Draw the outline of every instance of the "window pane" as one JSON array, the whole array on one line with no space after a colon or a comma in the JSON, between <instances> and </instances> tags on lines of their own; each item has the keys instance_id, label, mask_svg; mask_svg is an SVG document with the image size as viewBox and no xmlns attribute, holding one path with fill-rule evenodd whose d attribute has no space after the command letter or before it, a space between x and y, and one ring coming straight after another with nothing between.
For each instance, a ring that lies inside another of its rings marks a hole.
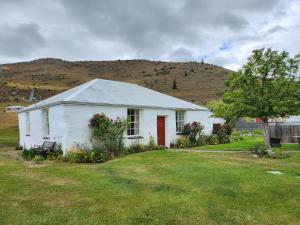
<instances>
[{"instance_id":1,"label":"window pane","mask_svg":"<svg viewBox=\"0 0 300 225\"><path fill-rule=\"evenodd\" d=\"M139 133L139 110L132 109L128 109L127 112L127 114L129 125L127 132L127 135L138 135Z\"/></svg>"},{"instance_id":2,"label":"window pane","mask_svg":"<svg viewBox=\"0 0 300 225\"><path fill-rule=\"evenodd\" d=\"M184 121L184 111L176 111L176 132L179 133L183 131Z\"/></svg>"}]
</instances>

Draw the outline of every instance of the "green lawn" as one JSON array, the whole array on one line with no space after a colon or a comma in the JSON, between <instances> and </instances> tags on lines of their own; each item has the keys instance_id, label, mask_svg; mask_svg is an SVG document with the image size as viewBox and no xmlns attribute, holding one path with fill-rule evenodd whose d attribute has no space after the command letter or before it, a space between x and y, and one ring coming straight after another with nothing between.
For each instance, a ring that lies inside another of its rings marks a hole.
<instances>
[{"instance_id":1,"label":"green lawn","mask_svg":"<svg viewBox=\"0 0 300 225\"><path fill-rule=\"evenodd\" d=\"M249 153L194 153L163 151L154 151L131 155L101 164L74 164L54 162L45 162L38 164L16 160L16 152L2 147L0 151L0 224L73 224L103 224L107 225L132 224L140 225L145 224L186 224L190 225L197 224L300 224L300 178L300 153L290 153L290 158L280 159L253 158ZM267 170L279 170L285 174L278 175L267 174Z\"/></svg>"},{"instance_id":2,"label":"green lawn","mask_svg":"<svg viewBox=\"0 0 300 225\"><path fill-rule=\"evenodd\" d=\"M249 151L259 144L263 144L263 138L261 137L256 137L247 136L243 137L243 140L234 140L230 143L226 144L212 145L198 146L191 149L200 150L222 150L227 151L225 150L234 151ZM300 150L300 148L298 144L283 144L281 148L275 148L278 149L293 151Z\"/></svg>"},{"instance_id":3,"label":"green lawn","mask_svg":"<svg viewBox=\"0 0 300 225\"><path fill-rule=\"evenodd\" d=\"M0 128L0 146L16 146L18 142L18 138L19 134L18 127L11 127L7 128Z\"/></svg>"}]
</instances>

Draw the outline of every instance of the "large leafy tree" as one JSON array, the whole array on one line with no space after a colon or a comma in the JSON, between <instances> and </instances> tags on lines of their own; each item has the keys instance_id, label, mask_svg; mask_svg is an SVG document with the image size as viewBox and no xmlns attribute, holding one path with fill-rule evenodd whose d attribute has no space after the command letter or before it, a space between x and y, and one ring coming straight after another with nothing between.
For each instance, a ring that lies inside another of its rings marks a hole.
<instances>
[{"instance_id":1,"label":"large leafy tree","mask_svg":"<svg viewBox=\"0 0 300 225\"><path fill-rule=\"evenodd\" d=\"M290 58L288 51L281 52L275 51L269 48L265 49L259 49L253 50L252 55L248 58L248 62L237 72L230 74L226 81L227 89L223 96L223 102L212 105L211 109L216 115L225 118L227 122L233 119L241 117L261 118L263 122L265 144L267 149L271 151L271 147L269 139L268 120L271 118L286 117L292 115L296 115L300 113L300 82L296 75L299 66L300 54Z\"/></svg>"}]
</instances>

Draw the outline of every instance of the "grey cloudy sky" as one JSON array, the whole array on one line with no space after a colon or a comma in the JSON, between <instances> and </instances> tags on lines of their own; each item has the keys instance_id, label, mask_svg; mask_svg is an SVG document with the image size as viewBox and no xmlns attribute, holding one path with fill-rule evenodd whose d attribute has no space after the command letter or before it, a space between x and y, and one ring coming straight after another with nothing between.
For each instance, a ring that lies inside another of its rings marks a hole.
<instances>
[{"instance_id":1,"label":"grey cloudy sky","mask_svg":"<svg viewBox=\"0 0 300 225\"><path fill-rule=\"evenodd\" d=\"M61 58L68 60L104 60L127 59L143 59L173 61L200 61L203 57L206 62L212 63L232 69L238 69L244 62L254 48L269 47L279 50L287 50L292 54L300 53L300 0L181 0L72 0L50 0L46 1L32 0L0 0L0 63L24 61L45 57Z\"/></svg>"}]
</instances>

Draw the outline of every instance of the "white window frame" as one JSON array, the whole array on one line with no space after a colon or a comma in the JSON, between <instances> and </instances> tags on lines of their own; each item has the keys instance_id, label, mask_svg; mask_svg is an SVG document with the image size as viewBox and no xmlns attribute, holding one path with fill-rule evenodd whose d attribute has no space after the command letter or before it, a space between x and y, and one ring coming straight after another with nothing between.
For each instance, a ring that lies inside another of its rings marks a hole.
<instances>
[{"instance_id":1,"label":"white window frame","mask_svg":"<svg viewBox=\"0 0 300 225\"><path fill-rule=\"evenodd\" d=\"M43 109L42 112L42 121L43 137L47 138L48 136L49 138L50 132L49 116L49 109L47 108L48 109Z\"/></svg>"},{"instance_id":2,"label":"white window frame","mask_svg":"<svg viewBox=\"0 0 300 225\"><path fill-rule=\"evenodd\" d=\"M25 112L25 134L26 136L30 136L30 116L29 112Z\"/></svg>"},{"instance_id":3,"label":"white window frame","mask_svg":"<svg viewBox=\"0 0 300 225\"><path fill-rule=\"evenodd\" d=\"M127 111L128 126L127 132L127 136L138 136L140 133L140 111L141 110L137 109L128 108Z\"/></svg>"},{"instance_id":4,"label":"white window frame","mask_svg":"<svg viewBox=\"0 0 300 225\"><path fill-rule=\"evenodd\" d=\"M175 114L176 120L176 133L179 134L183 132L184 125L185 121L185 111L180 110L176 110Z\"/></svg>"}]
</instances>

